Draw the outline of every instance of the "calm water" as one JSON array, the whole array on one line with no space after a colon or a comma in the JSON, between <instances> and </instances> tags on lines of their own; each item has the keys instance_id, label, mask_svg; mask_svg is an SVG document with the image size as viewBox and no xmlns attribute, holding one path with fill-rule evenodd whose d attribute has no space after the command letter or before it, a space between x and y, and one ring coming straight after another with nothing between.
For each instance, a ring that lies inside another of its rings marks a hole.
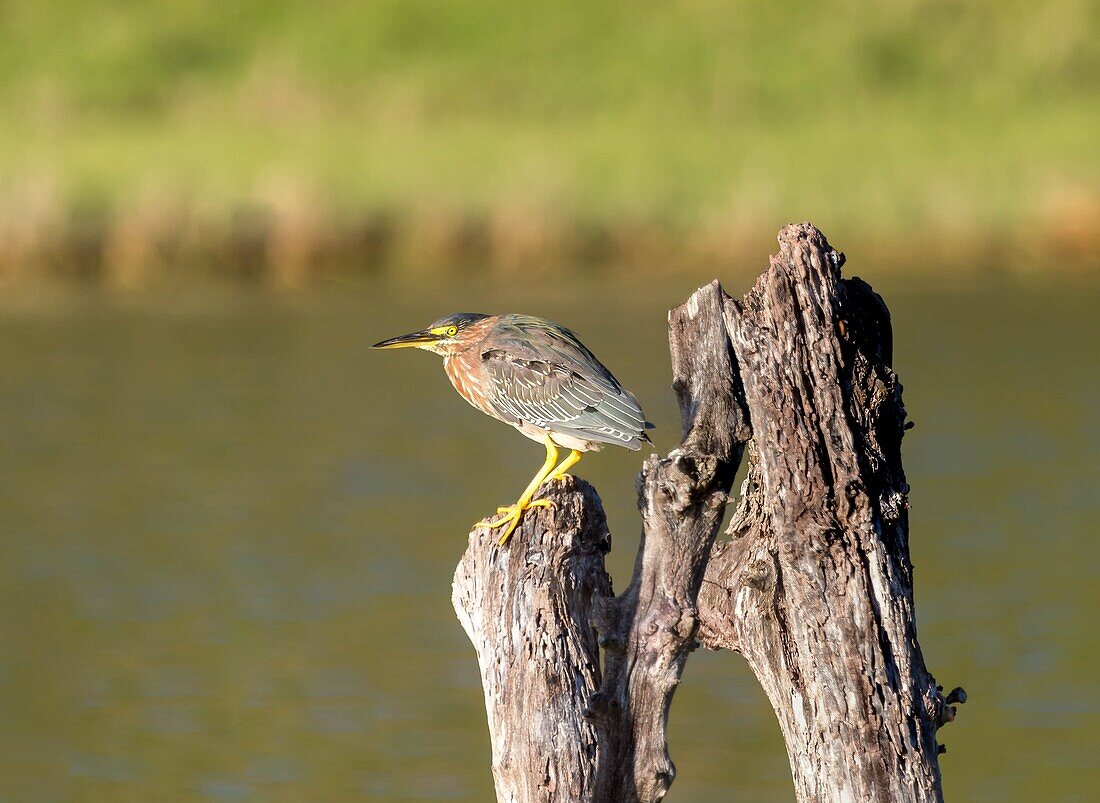
<instances>
[{"instance_id":1,"label":"calm water","mask_svg":"<svg viewBox=\"0 0 1100 803\"><path fill-rule=\"evenodd\" d=\"M573 326L644 403L664 452L679 432L664 343L664 308L685 299L695 282L646 288L558 283L547 296L517 285L510 297L475 289L416 298L397 287L355 287L304 298L94 301L0 313L0 605L0 801L485 801L491 799L488 740L474 655L449 607L450 577L471 523L518 493L542 460L540 447L470 409L455 396L431 354L369 352L368 344L459 309L520 310L557 318ZM944 732L946 792L951 801L1084 801L1100 789L1097 614L1098 516L1100 294L1078 288L1052 293L1014 287L981 292L885 288L895 317L898 367L916 428L906 438L920 634L929 666L945 686L965 685L972 700ZM793 798L785 756L771 710L737 655L696 653L672 710L671 748L680 772L671 797L683 801L781 801ZM578 469L602 491L616 541L611 563L618 587L625 584L639 530L632 491L640 456L618 450L587 458Z\"/></svg>"}]
</instances>

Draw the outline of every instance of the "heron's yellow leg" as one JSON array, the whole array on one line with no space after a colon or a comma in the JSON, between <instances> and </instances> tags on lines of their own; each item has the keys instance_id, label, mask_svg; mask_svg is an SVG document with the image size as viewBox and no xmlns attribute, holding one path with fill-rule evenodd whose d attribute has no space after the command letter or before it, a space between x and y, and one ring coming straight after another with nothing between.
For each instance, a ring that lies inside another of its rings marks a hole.
<instances>
[{"instance_id":1,"label":"heron's yellow leg","mask_svg":"<svg viewBox=\"0 0 1100 803\"><path fill-rule=\"evenodd\" d=\"M546 479L553 469L558 460L559 454L555 444L546 436L543 441L546 448L546 458L542 466L514 505L497 509L501 517L492 521L482 522L477 526L485 526L491 529L507 526L499 541L500 546L505 545L520 522L525 511L530 508L552 506L548 500L531 501L538 488Z\"/></svg>"},{"instance_id":2,"label":"heron's yellow leg","mask_svg":"<svg viewBox=\"0 0 1100 803\"><path fill-rule=\"evenodd\" d=\"M583 453L574 448L569 455L546 477L546 481L558 480L567 476L568 469L577 463L581 458Z\"/></svg>"}]
</instances>

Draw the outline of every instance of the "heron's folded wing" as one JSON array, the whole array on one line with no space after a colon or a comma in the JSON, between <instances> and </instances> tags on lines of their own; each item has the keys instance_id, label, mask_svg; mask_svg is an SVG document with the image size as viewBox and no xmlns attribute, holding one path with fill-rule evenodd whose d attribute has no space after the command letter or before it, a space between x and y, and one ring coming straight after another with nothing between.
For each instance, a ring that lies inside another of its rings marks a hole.
<instances>
[{"instance_id":1,"label":"heron's folded wing","mask_svg":"<svg viewBox=\"0 0 1100 803\"><path fill-rule=\"evenodd\" d=\"M614 444L636 449L640 448L646 424L645 418L633 396L622 388L604 368L602 374L571 365L564 361L519 357L502 348L491 348L482 352L483 365L492 385L490 403L504 418L527 423L552 431L594 441Z\"/></svg>"},{"instance_id":2,"label":"heron's folded wing","mask_svg":"<svg viewBox=\"0 0 1100 803\"><path fill-rule=\"evenodd\" d=\"M597 386L617 394L622 390L620 383L571 330L543 319L525 315L512 314L501 316L494 328L494 346L514 358L536 360L563 366L584 377Z\"/></svg>"}]
</instances>

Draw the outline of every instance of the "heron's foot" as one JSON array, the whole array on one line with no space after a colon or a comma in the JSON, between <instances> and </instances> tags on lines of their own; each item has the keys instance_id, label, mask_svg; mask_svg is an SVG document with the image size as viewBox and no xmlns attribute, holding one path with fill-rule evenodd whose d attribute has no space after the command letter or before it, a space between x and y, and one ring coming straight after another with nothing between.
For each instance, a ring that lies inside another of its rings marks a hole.
<instances>
[{"instance_id":1,"label":"heron's foot","mask_svg":"<svg viewBox=\"0 0 1100 803\"><path fill-rule=\"evenodd\" d=\"M542 499L534 501L528 503L523 509L545 507L553 507L553 503L549 500ZM510 505L497 508L497 514L512 514L517 506L515 505Z\"/></svg>"},{"instance_id":2,"label":"heron's foot","mask_svg":"<svg viewBox=\"0 0 1100 803\"><path fill-rule=\"evenodd\" d=\"M553 507L551 500L541 499L536 501L520 502L509 506L498 508L497 513L501 515L497 518L492 520L484 520L475 526L493 529L501 527L505 528L498 543L503 547L508 541L521 521L525 511L532 508Z\"/></svg>"}]
</instances>

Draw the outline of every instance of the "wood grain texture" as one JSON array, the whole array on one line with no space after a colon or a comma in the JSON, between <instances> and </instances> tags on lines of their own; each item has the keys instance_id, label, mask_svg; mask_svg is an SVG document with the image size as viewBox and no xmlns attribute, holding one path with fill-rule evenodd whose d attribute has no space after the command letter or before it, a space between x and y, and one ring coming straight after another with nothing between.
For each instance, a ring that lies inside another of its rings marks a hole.
<instances>
[{"instance_id":1,"label":"wood grain texture","mask_svg":"<svg viewBox=\"0 0 1100 803\"><path fill-rule=\"evenodd\" d=\"M799 801L941 801L936 729L955 713L926 669L916 635L908 541L907 490L900 450L906 416L898 380L890 365L892 345L888 310L880 297L859 279L840 280L843 259L811 224L790 225L779 234L780 251L741 304L727 304L727 324L741 369L754 437L740 503L727 531L732 538L714 549L699 604L703 623L700 638L708 647L733 649L744 655L773 705L782 728Z\"/></svg>"},{"instance_id":2,"label":"wood grain texture","mask_svg":"<svg viewBox=\"0 0 1100 803\"><path fill-rule=\"evenodd\" d=\"M454 576L452 600L459 620L475 647L482 676L492 749L492 766L498 802L505 803L571 803L594 800L597 736L593 723L583 714L600 681L598 638L589 621L594 598L610 595L610 579L604 570L604 555L611 545L602 506L591 485L571 477L545 486L542 497L553 501L553 508L531 509L506 548L498 548L495 533L475 528Z\"/></svg>"},{"instance_id":3,"label":"wood grain texture","mask_svg":"<svg viewBox=\"0 0 1100 803\"><path fill-rule=\"evenodd\" d=\"M843 259L813 226L799 223L780 232L780 251L741 303L730 299L714 281L669 315L670 352L683 424L682 442L665 457L649 456L637 481L643 532L631 583L615 597L602 560L610 542L599 498L589 484L571 479L543 487L554 507L528 513L507 549L497 549L490 535L475 530L454 578L454 606L477 651L485 692L498 800L621 803L660 801L676 776L666 740L668 710L688 656L698 644L743 654L771 701L785 737L798 801L941 801L936 732L966 697L960 688L945 698L926 669L916 637L909 554L906 486L900 450L906 420L900 385L890 366L892 344L888 308L866 283L839 277ZM727 539L715 544L733 479L747 447L749 466Z\"/></svg>"},{"instance_id":4,"label":"wood grain texture","mask_svg":"<svg viewBox=\"0 0 1100 803\"><path fill-rule=\"evenodd\" d=\"M738 377L724 323L725 294L717 281L695 293L687 303L669 314L669 335L675 390L679 399L683 428L682 444L663 458L652 456L645 462L638 484L643 531L632 582L620 596L599 603L595 619L605 651L605 677L591 707L602 740L597 781L597 801L652 801L664 797L676 773L666 744L667 713L690 651L694 649L698 618L696 601L710 550L721 524L730 489L750 432L741 403Z\"/></svg>"}]
</instances>

